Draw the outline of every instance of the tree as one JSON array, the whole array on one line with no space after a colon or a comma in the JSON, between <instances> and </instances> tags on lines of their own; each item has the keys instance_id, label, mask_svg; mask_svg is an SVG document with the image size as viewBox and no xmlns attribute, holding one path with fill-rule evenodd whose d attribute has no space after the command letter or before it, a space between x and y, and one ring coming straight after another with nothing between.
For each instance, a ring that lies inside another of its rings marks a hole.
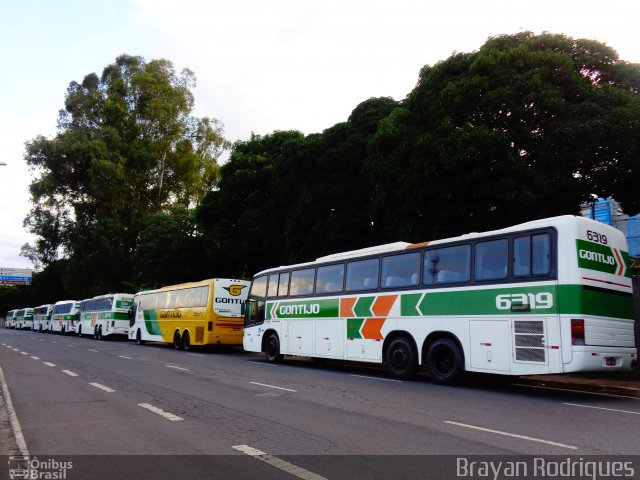
<instances>
[{"instance_id":1,"label":"tree","mask_svg":"<svg viewBox=\"0 0 640 480\"><path fill-rule=\"evenodd\" d=\"M89 73L81 83L72 82L67 91L64 110L60 112L57 135L51 139L40 136L26 143L25 161L38 176L30 186L33 207L24 223L38 238L34 249L45 266L61 255L68 259L67 287L84 295L116 289L129 277L131 257L136 248L139 234L153 217L172 205L197 205L208 191L216 185L218 172L217 159L229 143L222 137L222 124L215 119L191 117L194 101L190 88L195 86L195 75L186 69L178 74L168 60L145 61L140 57L122 55L104 69L101 77Z\"/></svg>"},{"instance_id":2,"label":"tree","mask_svg":"<svg viewBox=\"0 0 640 480\"><path fill-rule=\"evenodd\" d=\"M638 92L640 67L620 60L612 49L596 41L571 39L565 35L525 33L490 38L477 52L456 54L432 67L423 67L417 85L400 107L382 122L373 139L374 153L366 167L375 185L375 211L382 217L385 229L415 240L489 229L552 215L577 212L579 205L593 193L604 196L615 195L629 212L637 211L640 204L630 185L638 183L640 172L640 103Z\"/></svg>"}]
</instances>

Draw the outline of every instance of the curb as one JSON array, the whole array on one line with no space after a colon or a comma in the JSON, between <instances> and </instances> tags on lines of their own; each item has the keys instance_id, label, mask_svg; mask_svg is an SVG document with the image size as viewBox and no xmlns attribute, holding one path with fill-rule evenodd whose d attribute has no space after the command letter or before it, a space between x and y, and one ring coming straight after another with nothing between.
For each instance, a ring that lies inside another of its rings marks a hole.
<instances>
[{"instance_id":1,"label":"curb","mask_svg":"<svg viewBox=\"0 0 640 480\"><path fill-rule=\"evenodd\" d=\"M603 394L636 398L640 398L640 388L621 385L610 385L599 383L583 382L579 382L568 380L558 380L535 377L520 377L514 381L512 385L538 386L537 387L551 388L570 391L574 391Z\"/></svg>"}]
</instances>

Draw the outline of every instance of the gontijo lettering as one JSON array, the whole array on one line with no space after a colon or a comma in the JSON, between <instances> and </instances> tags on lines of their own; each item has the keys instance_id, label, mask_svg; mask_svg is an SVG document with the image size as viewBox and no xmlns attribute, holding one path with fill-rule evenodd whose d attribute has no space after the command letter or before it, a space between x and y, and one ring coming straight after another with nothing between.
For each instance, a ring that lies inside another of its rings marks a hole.
<instances>
[{"instance_id":1,"label":"gontijo lettering","mask_svg":"<svg viewBox=\"0 0 640 480\"><path fill-rule=\"evenodd\" d=\"M602 253L581 249L579 252L579 258L611 265L615 265L615 258L611 255L606 255Z\"/></svg>"},{"instance_id":2,"label":"gontijo lettering","mask_svg":"<svg viewBox=\"0 0 640 480\"><path fill-rule=\"evenodd\" d=\"M320 304L316 303L312 303L310 304L302 304L284 305L280 305L278 309L278 313L280 316L291 315L303 315L320 314Z\"/></svg>"}]
</instances>

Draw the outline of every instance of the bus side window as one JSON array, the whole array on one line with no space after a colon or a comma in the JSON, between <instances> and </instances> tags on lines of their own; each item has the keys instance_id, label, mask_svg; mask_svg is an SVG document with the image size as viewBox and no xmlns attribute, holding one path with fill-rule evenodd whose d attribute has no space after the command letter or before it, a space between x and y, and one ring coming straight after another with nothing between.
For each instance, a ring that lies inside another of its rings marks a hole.
<instances>
[{"instance_id":1,"label":"bus side window","mask_svg":"<svg viewBox=\"0 0 640 480\"><path fill-rule=\"evenodd\" d=\"M265 318L265 300L251 300L247 302L245 317L245 326L250 326L260 324L264 322Z\"/></svg>"},{"instance_id":2,"label":"bus side window","mask_svg":"<svg viewBox=\"0 0 640 480\"><path fill-rule=\"evenodd\" d=\"M506 278L507 274L508 241L504 239L482 242L476 244L475 271L475 280L494 280Z\"/></svg>"},{"instance_id":3,"label":"bus side window","mask_svg":"<svg viewBox=\"0 0 640 480\"><path fill-rule=\"evenodd\" d=\"M539 275L546 275L550 273L551 258L550 257L550 238L548 234L540 234L536 235L514 238L514 245L513 272L516 277Z\"/></svg>"}]
</instances>

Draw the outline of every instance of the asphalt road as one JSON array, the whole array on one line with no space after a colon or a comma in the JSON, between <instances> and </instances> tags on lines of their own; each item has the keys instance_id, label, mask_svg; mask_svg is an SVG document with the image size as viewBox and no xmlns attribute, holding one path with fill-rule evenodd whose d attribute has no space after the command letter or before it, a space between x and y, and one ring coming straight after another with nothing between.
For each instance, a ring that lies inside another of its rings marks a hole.
<instances>
[{"instance_id":1,"label":"asphalt road","mask_svg":"<svg viewBox=\"0 0 640 480\"><path fill-rule=\"evenodd\" d=\"M432 384L425 378L405 382L394 380L383 371L351 365L316 365L306 359L289 359L277 366L266 363L261 355L245 353L240 349L179 351L161 344L138 345L121 340L97 341L91 339L0 329L0 362L31 457L73 458L76 462L76 470L110 472L103 478L153 478L190 478L379 478L415 476L415 472L443 465L442 478L455 478L455 457L525 455L544 456L639 455L640 400L515 386L487 387L480 380L464 387L445 387ZM438 478L434 469L429 478Z\"/></svg>"}]
</instances>

